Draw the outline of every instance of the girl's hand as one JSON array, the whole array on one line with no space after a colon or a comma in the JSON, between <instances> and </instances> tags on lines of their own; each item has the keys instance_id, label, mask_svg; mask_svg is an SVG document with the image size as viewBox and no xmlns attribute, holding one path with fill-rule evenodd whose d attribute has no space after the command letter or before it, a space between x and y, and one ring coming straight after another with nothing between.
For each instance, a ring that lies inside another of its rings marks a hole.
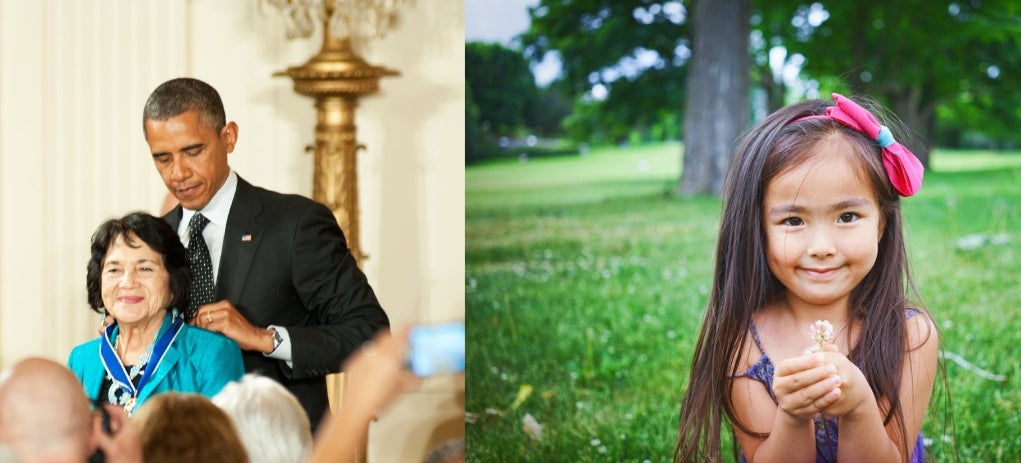
<instances>
[{"instance_id":1,"label":"girl's hand","mask_svg":"<svg viewBox=\"0 0 1021 463\"><path fill-rule=\"evenodd\" d=\"M808 421L838 401L841 396L841 378L838 374L838 368L826 358L829 354L816 353L780 361L775 367L773 389L779 404L777 409L800 421Z\"/></svg>"},{"instance_id":2,"label":"girl's hand","mask_svg":"<svg viewBox=\"0 0 1021 463\"><path fill-rule=\"evenodd\" d=\"M843 354L838 351L837 347L831 344L826 344L820 354L825 358L825 362L835 367L837 376L841 377L840 394L832 403L823 407L822 414L828 417L840 417L854 412L862 405L874 400L871 389L864 375L858 367Z\"/></svg>"}]
</instances>

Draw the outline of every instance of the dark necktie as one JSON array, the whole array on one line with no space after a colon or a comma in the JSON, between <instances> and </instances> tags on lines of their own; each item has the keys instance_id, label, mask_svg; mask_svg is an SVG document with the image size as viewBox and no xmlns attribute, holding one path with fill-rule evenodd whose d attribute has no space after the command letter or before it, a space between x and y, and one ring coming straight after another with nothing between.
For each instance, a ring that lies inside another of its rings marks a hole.
<instances>
[{"instance_id":1,"label":"dark necktie","mask_svg":"<svg viewBox=\"0 0 1021 463\"><path fill-rule=\"evenodd\" d=\"M189 237L188 256L193 276L188 311L184 314L187 320L195 315L199 306L213 302L214 288L211 257L201 232L210 221L200 213L196 213L192 218L189 224Z\"/></svg>"}]
</instances>

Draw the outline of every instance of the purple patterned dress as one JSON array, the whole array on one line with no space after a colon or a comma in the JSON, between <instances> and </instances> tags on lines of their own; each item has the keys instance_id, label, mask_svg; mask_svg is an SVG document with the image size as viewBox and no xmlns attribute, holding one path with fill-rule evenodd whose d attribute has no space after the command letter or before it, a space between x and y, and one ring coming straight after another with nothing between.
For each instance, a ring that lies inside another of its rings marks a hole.
<instances>
[{"instance_id":1,"label":"purple patterned dress","mask_svg":"<svg viewBox=\"0 0 1021 463\"><path fill-rule=\"evenodd\" d=\"M829 463L836 462L839 418L827 419L824 427L822 416L814 418L816 433L816 463ZM746 377L763 383L775 403L779 403L772 389L775 366L766 354L754 325L751 325L750 330L756 346L763 355L759 360L746 371L734 375L734 377ZM909 463L924 463L924 454L923 435L920 433L915 443ZM908 319L918 313L914 310L909 310L906 315ZM742 463L747 461L742 453L741 457Z\"/></svg>"}]
</instances>

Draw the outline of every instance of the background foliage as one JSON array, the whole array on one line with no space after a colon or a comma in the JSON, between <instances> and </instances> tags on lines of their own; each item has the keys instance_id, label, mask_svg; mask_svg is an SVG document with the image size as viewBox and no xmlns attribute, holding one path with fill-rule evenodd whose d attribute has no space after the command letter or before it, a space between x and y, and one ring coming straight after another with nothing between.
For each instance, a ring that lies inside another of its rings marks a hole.
<instances>
[{"instance_id":1,"label":"background foliage","mask_svg":"<svg viewBox=\"0 0 1021 463\"><path fill-rule=\"evenodd\" d=\"M1021 133L1013 129L1021 113L1021 4L1010 0L922 1L752 0L749 21L752 27L747 49L729 52L746 53L751 63L748 111L757 119L787 103L806 97L826 96L833 91L868 96L888 108L916 133L909 145L924 161L931 147L1011 148L1021 143ZM679 138L690 67L693 1L607 0L541 0L531 11L531 27L507 50L535 64L551 53L562 62L562 75L545 90L564 103L556 113L540 109L518 119L514 130L570 137L574 142L594 145ZM504 88L506 98L530 99L535 91L501 86L499 81L481 80L494 91ZM491 74L486 63L468 62L468 81L478 81L475 74ZM783 77L780 65L800 69L798 81ZM479 89L473 87L481 113L488 113L487 103L478 103ZM540 115L549 116L541 125L531 117Z\"/></svg>"}]
</instances>

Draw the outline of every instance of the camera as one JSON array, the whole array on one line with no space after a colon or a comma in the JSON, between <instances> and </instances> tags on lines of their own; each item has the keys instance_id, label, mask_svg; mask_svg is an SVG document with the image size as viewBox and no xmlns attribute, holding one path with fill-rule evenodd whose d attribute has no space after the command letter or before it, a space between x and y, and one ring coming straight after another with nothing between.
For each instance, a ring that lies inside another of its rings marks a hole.
<instances>
[{"instance_id":1,"label":"camera","mask_svg":"<svg viewBox=\"0 0 1021 463\"><path fill-rule=\"evenodd\" d=\"M102 431L107 435L112 435L111 420L109 413L101 402L97 400L93 400L93 412L100 416ZM104 453L98 448L93 454L89 456L88 463L103 463L106 461Z\"/></svg>"},{"instance_id":2,"label":"camera","mask_svg":"<svg viewBox=\"0 0 1021 463\"><path fill-rule=\"evenodd\" d=\"M465 327L463 322L450 322L437 324L419 325L411 328L409 335L408 364L410 370L417 376L425 377L448 373L459 373L465 371Z\"/></svg>"}]
</instances>

